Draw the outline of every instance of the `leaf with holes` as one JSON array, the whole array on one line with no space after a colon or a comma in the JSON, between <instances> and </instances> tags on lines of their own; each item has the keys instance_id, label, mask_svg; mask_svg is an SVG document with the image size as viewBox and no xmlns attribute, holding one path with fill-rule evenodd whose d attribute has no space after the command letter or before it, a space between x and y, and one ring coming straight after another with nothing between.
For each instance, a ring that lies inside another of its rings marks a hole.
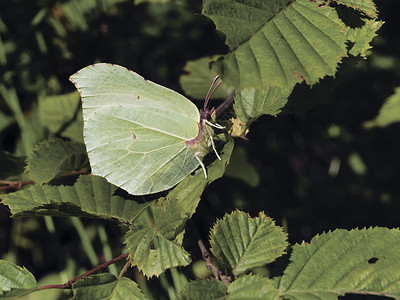
<instances>
[{"instance_id":1,"label":"leaf with holes","mask_svg":"<svg viewBox=\"0 0 400 300\"><path fill-rule=\"evenodd\" d=\"M375 228L361 230L357 229L349 231L341 229L319 235L313 238L310 243L304 243L294 246L291 258L291 262L280 279L278 286L283 298L300 300L317 299L336 300L338 296L350 293L378 295L400 299L400 233L399 229Z\"/></svg>"},{"instance_id":2,"label":"leaf with holes","mask_svg":"<svg viewBox=\"0 0 400 300\"><path fill-rule=\"evenodd\" d=\"M263 265L273 261L278 257L284 254L287 246L286 236L281 227L276 226L273 221L262 212L260 212L258 217L252 218L243 212L235 211L217 222L211 230L210 237L211 250L215 257L229 267L234 275L239 275L254 267Z\"/></svg>"}]
</instances>

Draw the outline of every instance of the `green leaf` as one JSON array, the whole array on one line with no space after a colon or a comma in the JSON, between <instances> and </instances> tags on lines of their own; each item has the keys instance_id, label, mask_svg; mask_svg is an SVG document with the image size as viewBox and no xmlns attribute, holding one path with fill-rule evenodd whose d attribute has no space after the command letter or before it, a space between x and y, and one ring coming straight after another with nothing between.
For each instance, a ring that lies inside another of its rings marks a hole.
<instances>
[{"instance_id":1,"label":"green leaf","mask_svg":"<svg viewBox=\"0 0 400 300\"><path fill-rule=\"evenodd\" d=\"M377 34L376 32L379 30L384 23L383 21L379 21L367 19L363 19L365 25L361 27L353 28L348 28L347 35L348 40L354 43L353 47L349 51L350 54L354 56L360 55L365 58L368 50L373 47L369 44Z\"/></svg>"},{"instance_id":2,"label":"green leaf","mask_svg":"<svg viewBox=\"0 0 400 300\"><path fill-rule=\"evenodd\" d=\"M226 169L225 176L236 179L241 180L247 184L252 187L257 187L260 181L260 177L258 173L256 168L248 161L247 154L246 150L242 147L238 146L233 151L231 158L230 163Z\"/></svg>"},{"instance_id":3,"label":"green leaf","mask_svg":"<svg viewBox=\"0 0 400 300\"><path fill-rule=\"evenodd\" d=\"M135 221L132 228L127 234L125 239L132 265L136 265L147 277L158 276L167 269L179 266L188 265L191 261L190 256L182 247L182 241L185 224L191 217L195 211L200 199L200 197L206 185L222 176L231 154L233 147L233 140L230 139L224 146L221 156L221 161L217 160L212 165L208 167L208 179L204 178L203 170L199 170L186 178L165 197L160 198L157 203L151 206L151 214L154 219L145 218L142 216Z\"/></svg>"},{"instance_id":4,"label":"green leaf","mask_svg":"<svg viewBox=\"0 0 400 300\"><path fill-rule=\"evenodd\" d=\"M376 18L377 16L377 10L373 0L338 0L334 2L337 2L338 4L342 4L348 7L361 11L368 16L372 18Z\"/></svg>"},{"instance_id":5,"label":"green leaf","mask_svg":"<svg viewBox=\"0 0 400 300\"><path fill-rule=\"evenodd\" d=\"M184 249L173 240L170 240L165 234L170 233L154 224L154 227L142 225L137 225L127 233L125 240L129 253L132 264L138 267L147 277L158 276L169 268L188 265L191 261L190 256ZM169 217L172 218L177 216L175 215Z\"/></svg>"},{"instance_id":6,"label":"green leaf","mask_svg":"<svg viewBox=\"0 0 400 300\"><path fill-rule=\"evenodd\" d=\"M33 291L37 288L37 283L35 277L27 270L12 263L5 260L0 260L0 299L10 299L19 297L29 293Z\"/></svg>"},{"instance_id":7,"label":"green leaf","mask_svg":"<svg viewBox=\"0 0 400 300\"><path fill-rule=\"evenodd\" d=\"M211 250L215 257L230 269L235 276L239 275L254 267L260 266L272 262L278 257L284 254L287 246L286 236L281 227L276 226L273 221L262 212L260 212L258 217L254 218L249 217L245 212L236 211L228 215L221 220L217 221L210 233L210 238Z\"/></svg>"},{"instance_id":8,"label":"green leaf","mask_svg":"<svg viewBox=\"0 0 400 300\"><path fill-rule=\"evenodd\" d=\"M281 299L279 296L279 290L275 286L275 284L273 280L256 275L246 275L237 279L230 284L228 288L229 299L257 299L268 300Z\"/></svg>"},{"instance_id":9,"label":"green leaf","mask_svg":"<svg viewBox=\"0 0 400 300\"><path fill-rule=\"evenodd\" d=\"M265 114L275 116L281 112L281 110L285 105L291 92L275 86L276 87L269 87L264 90L256 89L243 89L239 91L235 97L234 109L237 117L243 122L249 124L259 117Z\"/></svg>"},{"instance_id":10,"label":"green leaf","mask_svg":"<svg viewBox=\"0 0 400 300\"><path fill-rule=\"evenodd\" d=\"M225 299L227 288L222 282L215 279L207 279L203 280L191 281L186 284L181 292L177 295L177 299L182 300L201 300L205 299L205 295L207 295L207 299Z\"/></svg>"},{"instance_id":11,"label":"green leaf","mask_svg":"<svg viewBox=\"0 0 400 300\"><path fill-rule=\"evenodd\" d=\"M115 300L124 300L128 299L139 300L145 300L145 297L135 282L125 277L118 280L114 275L105 273L106 274L93 275L82 279L73 284L72 287L74 297L71 299L82 300L102 299Z\"/></svg>"},{"instance_id":12,"label":"green leaf","mask_svg":"<svg viewBox=\"0 0 400 300\"><path fill-rule=\"evenodd\" d=\"M36 145L33 149L27 160L27 171L29 172L30 178L39 184L47 183L58 176L73 171L79 171L83 169L90 170L89 162L87 157L85 145L74 141L66 141L56 138L57 139L47 140Z\"/></svg>"},{"instance_id":13,"label":"green leaf","mask_svg":"<svg viewBox=\"0 0 400 300\"><path fill-rule=\"evenodd\" d=\"M136 283L128 278L124 277L122 277L117 283L114 288L110 298L110 300L117 300L122 299L120 300L130 299L141 300L145 300L146 298L142 293L140 289Z\"/></svg>"},{"instance_id":14,"label":"green leaf","mask_svg":"<svg viewBox=\"0 0 400 300\"><path fill-rule=\"evenodd\" d=\"M384 127L396 122L400 122L400 87L396 87L394 94L387 98L380 110L378 116L371 120L366 122L363 124L364 128L368 129L376 127Z\"/></svg>"},{"instance_id":15,"label":"green leaf","mask_svg":"<svg viewBox=\"0 0 400 300\"><path fill-rule=\"evenodd\" d=\"M317 2L307 0L287 1L280 2L273 5L271 1L248 1L240 2L224 0L206 0L203 9L203 13L213 19L218 29L224 32L227 36L227 42L233 52L218 60L212 67L217 73L221 75L223 80L238 90L245 88L255 87L266 89L270 86L279 86L290 90L295 84L304 80L307 84L312 85L318 82L320 78L329 75L334 75L339 62L346 54L346 26L339 18L334 8L327 6L322 6ZM232 34L236 34L238 38L233 39Z\"/></svg>"},{"instance_id":16,"label":"green leaf","mask_svg":"<svg viewBox=\"0 0 400 300\"><path fill-rule=\"evenodd\" d=\"M110 184L103 178L97 176L87 175L81 175L73 186L34 185L26 189L13 193L2 195L2 203L9 206L11 213L15 216L27 216L48 215L50 214L60 216L88 216L114 220L116 219L124 223L130 223L142 213L145 208L151 204L151 202L143 204L117 196L113 195L117 187Z\"/></svg>"},{"instance_id":17,"label":"green leaf","mask_svg":"<svg viewBox=\"0 0 400 300\"><path fill-rule=\"evenodd\" d=\"M313 238L310 243L304 243L294 246L291 261L280 280L279 287L282 296L286 299L321 299L332 300L347 293L378 295L400 298L400 233L399 229L375 228L361 230L357 229L349 231L341 229L322 234Z\"/></svg>"},{"instance_id":18,"label":"green leaf","mask_svg":"<svg viewBox=\"0 0 400 300\"><path fill-rule=\"evenodd\" d=\"M186 73L180 76L180 84L185 94L195 99L204 99L209 89L210 85L214 79L218 75L210 69L210 62L214 58L205 57L192 61L188 61L185 66L183 70ZM212 97L214 99L223 99L228 97L232 93L233 89L225 84L223 82L214 93Z\"/></svg>"},{"instance_id":19,"label":"green leaf","mask_svg":"<svg viewBox=\"0 0 400 300\"><path fill-rule=\"evenodd\" d=\"M65 137L70 138L79 142L83 142L83 122L81 110L81 106L79 93L73 92L68 94L53 96L48 96L44 98L39 98L38 107L39 113L39 117L41 124L54 134L58 133Z\"/></svg>"},{"instance_id":20,"label":"green leaf","mask_svg":"<svg viewBox=\"0 0 400 300\"><path fill-rule=\"evenodd\" d=\"M155 193L167 190L175 186L201 165L205 155L210 152L214 133L212 128L204 123L196 106L185 97L171 90L146 80L136 73L120 66L108 64L96 64L87 67L72 75L70 79L79 91L83 100L84 131L85 141L93 174L102 176L112 183L134 195L143 195Z\"/></svg>"}]
</instances>

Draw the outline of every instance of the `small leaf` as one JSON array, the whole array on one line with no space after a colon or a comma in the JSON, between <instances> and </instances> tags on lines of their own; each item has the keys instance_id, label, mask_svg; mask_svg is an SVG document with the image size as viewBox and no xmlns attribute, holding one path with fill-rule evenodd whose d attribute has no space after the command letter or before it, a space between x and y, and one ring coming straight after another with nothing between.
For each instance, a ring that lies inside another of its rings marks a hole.
<instances>
[{"instance_id":1,"label":"small leaf","mask_svg":"<svg viewBox=\"0 0 400 300\"><path fill-rule=\"evenodd\" d=\"M377 228L348 230L340 229L314 237L309 244L305 243L293 246L293 252L291 256L291 262L280 279L279 286L282 296L286 299L306 300L311 299L321 299L332 300L347 293L379 295L390 297L400 298L400 231L396 229L391 229Z\"/></svg>"},{"instance_id":2,"label":"small leaf","mask_svg":"<svg viewBox=\"0 0 400 300\"><path fill-rule=\"evenodd\" d=\"M255 218L251 218L243 212L235 211L217 222L211 230L210 237L211 251L218 259L231 269L234 275L239 275L254 267L263 265L273 261L280 256L284 254L287 246L286 236L281 227L276 226L273 221L262 212Z\"/></svg>"},{"instance_id":3,"label":"small leaf","mask_svg":"<svg viewBox=\"0 0 400 300\"><path fill-rule=\"evenodd\" d=\"M275 284L273 280L256 275L246 275L239 278L234 281L229 285L228 289L229 299L251 299L274 300L283 299L279 297L279 290L275 288Z\"/></svg>"},{"instance_id":4,"label":"small leaf","mask_svg":"<svg viewBox=\"0 0 400 300\"><path fill-rule=\"evenodd\" d=\"M27 160L28 163L27 170L29 172L30 178L39 184L47 183L58 176L73 171L78 171L84 169L90 170L89 162L87 157L85 145L74 141L64 141L60 139L51 139L37 144L33 149Z\"/></svg>"},{"instance_id":5,"label":"small leaf","mask_svg":"<svg viewBox=\"0 0 400 300\"><path fill-rule=\"evenodd\" d=\"M13 193L2 195L2 203L9 206L13 216L28 216L49 215L49 214L61 216L89 216L113 220L117 219L121 222L127 223L131 222L140 215L151 202L140 204L132 200L125 199L119 196L113 195L117 188L109 183L103 178L97 176L87 175L81 175L73 186L34 185L26 189Z\"/></svg>"},{"instance_id":6,"label":"small leaf","mask_svg":"<svg viewBox=\"0 0 400 300\"><path fill-rule=\"evenodd\" d=\"M207 299L225 299L227 288L222 282L215 279L206 279L204 280L200 280L188 282L184 287L182 291L177 295L177 299L182 300L201 300L205 299L205 294Z\"/></svg>"},{"instance_id":7,"label":"small leaf","mask_svg":"<svg viewBox=\"0 0 400 300\"><path fill-rule=\"evenodd\" d=\"M243 122L250 124L251 123L260 116L265 114L275 116L280 113L282 108L284 107L288 100L288 96L290 95L291 91L286 91L279 87L270 87L264 90L256 89L243 89L239 91L235 97L234 109L237 117Z\"/></svg>"},{"instance_id":8,"label":"small leaf","mask_svg":"<svg viewBox=\"0 0 400 300\"><path fill-rule=\"evenodd\" d=\"M110 300L117 300L122 299L120 300L128 299L141 300L145 300L146 298L142 293L136 282L126 277L122 277L117 283L114 288L110 298Z\"/></svg>"},{"instance_id":9,"label":"small leaf","mask_svg":"<svg viewBox=\"0 0 400 300\"><path fill-rule=\"evenodd\" d=\"M83 120L82 118L80 97L78 92L74 92L55 96L49 96L44 98L40 98L38 103L39 117L41 124L49 129L49 131L55 134L59 133L63 136L73 139L80 142L83 142Z\"/></svg>"},{"instance_id":10,"label":"small leaf","mask_svg":"<svg viewBox=\"0 0 400 300\"><path fill-rule=\"evenodd\" d=\"M248 161L247 154L246 150L242 147L236 147L233 151L231 158L231 161L226 170L225 176L241 180L247 184L252 187L257 187L260 181L260 177L255 167Z\"/></svg>"},{"instance_id":11,"label":"small leaf","mask_svg":"<svg viewBox=\"0 0 400 300\"><path fill-rule=\"evenodd\" d=\"M19 297L29 293L37 289L37 283L35 277L27 270L12 263L5 260L0 260L0 300L5 298L10 299Z\"/></svg>"},{"instance_id":12,"label":"small leaf","mask_svg":"<svg viewBox=\"0 0 400 300\"><path fill-rule=\"evenodd\" d=\"M387 98L385 102L381 108L378 115L375 119L368 121L363 124L364 128L368 129L376 127L384 127L396 122L400 122L400 87L397 87L394 94Z\"/></svg>"},{"instance_id":13,"label":"small leaf","mask_svg":"<svg viewBox=\"0 0 400 300\"><path fill-rule=\"evenodd\" d=\"M359 28L348 28L347 35L348 40L354 43L353 47L349 51L350 54L354 56L360 55L365 58L368 50L373 47L369 44L377 34L376 32L379 30L384 23L383 21L379 21L367 19L363 19L365 25Z\"/></svg>"},{"instance_id":14,"label":"small leaf","mask_svg":"<svg viewBox=\"0 0 400 300\"><path fill-rule=\"evenodd\" d=\"M183 69L185 74L181 75L180 80L180 84L185 94L193 98L198 99L204 99L211 84L217 74L211 70L209 65L211 60L214 58L204 57L193 61L188 61ZM233 90L232 88L222 83L215 92L212 97L214 99L222 99L228 97Z\"/></svg>"},{"instance_id":15,"label":"small leaf","mask_svg":"<svg viewBox=\"0 0 400 300\"><path fill-rule=\"evenodd\" d=\"M188 265L191 261L190 256L184 249L173 240L169 240L160 230L163 229L158 227L152 228L149 226L136 226L128 232L125 238L125 242L127 246L132 264L137 266L147 277L158 276L169 268Z\"/></svg>"}]
</instances>

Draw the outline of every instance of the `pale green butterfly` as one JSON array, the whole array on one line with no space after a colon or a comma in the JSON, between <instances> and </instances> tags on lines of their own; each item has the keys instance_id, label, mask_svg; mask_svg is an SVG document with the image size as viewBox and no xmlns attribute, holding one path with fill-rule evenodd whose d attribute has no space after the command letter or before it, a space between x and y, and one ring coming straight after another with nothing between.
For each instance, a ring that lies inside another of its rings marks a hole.
<instances>
[{"instance_id":1,"label":"pale green butterfly","mask_svg":"<svg viewBox=\"0 0 400 300\"><path fill-rule=\"evenodd\" d=\"M101 63L83 68L69 78L80 92L82 99L84 126L84 138L93 174L103 176L110 182L124 189L132 195L142 195L154 193L166 190L176 185L196 169L200 165L207 177L205 167L202 161L205 155L210 152L211 147L215 150L213 139L214 133L205 113L201 114L195 105L185 97L174 91L147 80L132 71L117 65ZM206 103L212 93L211 86L206 98ZM221 128L218 124L213 126Z\"/></svg>"}]
</instances>

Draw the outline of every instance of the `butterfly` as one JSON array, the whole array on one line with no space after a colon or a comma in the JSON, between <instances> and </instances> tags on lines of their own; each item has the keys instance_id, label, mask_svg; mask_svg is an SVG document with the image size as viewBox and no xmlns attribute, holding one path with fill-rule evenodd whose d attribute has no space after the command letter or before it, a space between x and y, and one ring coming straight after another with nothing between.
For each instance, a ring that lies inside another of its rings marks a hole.
<instances>
[{"instance_id":1,"label":"butterfly","mask_svg":"<svg viewBox=\"0 0 400 300\"><path fill-rule=\"evenodd\" d=\"M213 139L214 133L212 127L223 128L217 124L213 124L206 119L211 112L206 108L208 100L221 81L212 89L217 79L214 80L206 97L204 109L201 113L191 101L182 95L172 90L147 80L138 74L121 66L103 63L99 63L84 68L74 74L70 78L80 93L82 100L84 127L83 134L92 170L92 174L104 177L111 183L125 190L132 195L144 195L160 192L172 188L201 165L207 178L207 173L202 160L213 148L219 160L219 156L215 148Z\"/></svg>"}]
</instances>

